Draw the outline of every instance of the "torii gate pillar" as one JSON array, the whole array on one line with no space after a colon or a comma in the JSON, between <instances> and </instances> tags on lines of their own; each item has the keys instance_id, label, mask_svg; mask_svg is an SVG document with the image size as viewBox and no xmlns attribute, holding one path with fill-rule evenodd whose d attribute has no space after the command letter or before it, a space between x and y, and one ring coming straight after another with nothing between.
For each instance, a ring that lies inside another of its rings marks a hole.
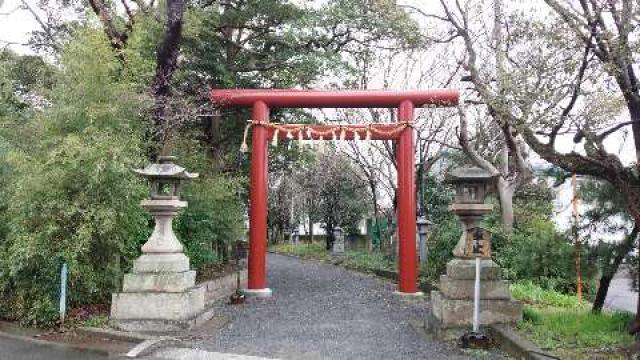
<instances>
[{"instance_id":1,"label":"torii gate pillar","mask_svg":"<svg viewBox=\"0 0 640 360\"><path fill-rule=\"evenodd\" d=\"M416 229L416 202L415 179L414 132L413 127L407 127L402 131L398 140L396 153L397 171L397 196L398 204L397 209L399 249L398 254L398 294L422 294L417 289L417 274ZM397 117L399 122L409 122L413 121L414 104L406 100L400 103Z\"/></svg>"},{"instance_id":2,"label":"torii gate pillar","mask_svg":"<svg viewBox=\"0 0 640 360\"><path fill-rule=\"evenodd\" d=\"M268 131L265 127L256 126L253 133L251 152L250 185L250 196L249 211L250 221L248 267L248 288L244 292L249 295L262 296L271 296L271 290L266 285L267 220L268 168ZM256 101L252 108L253 120L269 122L269 107L262 101Z\"/></svg>"}]
</instances>

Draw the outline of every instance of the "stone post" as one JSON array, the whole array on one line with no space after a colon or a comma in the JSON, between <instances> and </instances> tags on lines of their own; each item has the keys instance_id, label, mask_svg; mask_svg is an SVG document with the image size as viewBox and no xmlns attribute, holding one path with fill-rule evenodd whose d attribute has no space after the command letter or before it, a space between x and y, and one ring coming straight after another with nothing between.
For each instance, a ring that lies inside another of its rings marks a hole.
<instances>
[{"instance_id":1,"label":"stone post","mask_svg":"<svg viewBox=\"0 0 640 360\"><path fill-rule=\"evenodd\" d=\"M341 227L337 226L333 229L334 241L332 249L332 255L339 256L344 255L345 249L344 237L344 233Z\"/></svg>"},{"instance_id":2,"label":"stone post","mask_svg":"<svg viewBox=\"0 0 640 360\"><path fill-rule=\"evenodd\" d=\"M300 237L299 231L300 230L296 228L293 232L293 243L298 246Z\"/></svg>"},{"instance_id":3,"label":"stone post","mask_svg":"<svg viewBox=\"0 0 640 360\"><path fill-rule=\"evenodd\" d=\"M183 179L194 177L198 174L190 174L171 162L172 158L160 158L160 164L152 164L143 170L136 171L142 175L152 179L154 191L151 195L151 199L143 200L141 206L155 218L155 227L149 239L142 247L142 255L134 261L132 272L124 276L122 292L112 294L111 319L116 328L129 331L160 332L181 330L191 328L211 316L205 313L205 288L195 286L196 271L190 270L189 260L183 252L183 246L178 240L172 228L172 222L179 211L187 207L187 202L179 200L178 194L179 184ZM159 189L168 184L175 185L164 190Z\"/></svg>"},{"instance_id":4,"label":"stone post","mask_svg":"<svg viewBox=\"0 0 640 360\"><path fill-rule=\"evenodd\" d=\"M417 224L418 245L418 249L419 259L421 264L426 264L427 260L427 244L428 234L430 223L424 216L419 216L416 222Z\"/></svg>"}]
</instances>

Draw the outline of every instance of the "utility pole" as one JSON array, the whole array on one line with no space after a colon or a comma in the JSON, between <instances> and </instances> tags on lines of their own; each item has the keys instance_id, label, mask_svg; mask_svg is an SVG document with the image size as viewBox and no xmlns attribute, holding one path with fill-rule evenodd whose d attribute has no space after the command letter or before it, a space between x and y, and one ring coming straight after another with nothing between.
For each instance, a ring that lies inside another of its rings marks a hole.
<instances>
[{"instance_id":1,"label":"utility pole","mask_svg":"<svg viewBox=\"0 0 640 360\"><path fill-rule=\"evenodd\" d=\"M576 295L579 300L582 300L582 288L581 265L581 243L578 230L579 224L578 199L577 192L577 180L576 173L572 173L572 190L573 194L572 201L573 225L574 244L575 256L576 280Z\"/></svg>"}]
</instances>

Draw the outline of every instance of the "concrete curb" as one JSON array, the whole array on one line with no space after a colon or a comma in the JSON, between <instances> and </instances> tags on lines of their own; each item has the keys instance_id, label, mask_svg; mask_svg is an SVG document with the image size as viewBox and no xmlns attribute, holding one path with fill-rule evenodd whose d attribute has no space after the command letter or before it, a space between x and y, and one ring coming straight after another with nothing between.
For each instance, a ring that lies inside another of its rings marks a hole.
<instances>
[{"instance_id":1,"label":"concrete curb","mask_svg":"<svg viewBox=\"0 0 640 360\"><path fill-rule=\"evenodd\" d=\"M93 348L80 346L76 345L65 344L46 340L38 339L28 336L22 336L0 331L0 337L21 341L29 343L36 345L53 347L63 349L72 349L85 352L92 353L98 355L109 356L109 353L107 351Z\"/></svg>"},{"instance_id":2,"label":"concrete curb","mask_svg":"<svg viewBox=\"0 0 640 360\"><path fill-rule=\"evenodd\" d=\"M74 330L80 334L91 336L99 336L114 340L130 342L137 343L160 338L160 336L151 335L134 332L120 331L121 330L90 327L79 327Z\"/></svg>"},{"instance_id":3,"label":"concrete curb","mask_svg":"<svg viewBox=\"0 0 640 360\"><path fill-rule=\"evenodd\" d=\"M151 354L153 351L162 347L177 346L181 344L181 341L175 338L171 337L157 337L159 338L149 339L144 341L140 343L130 350L125 356L129 358L135 358L146 355Z\"/></svg>"},{"instance_id":4,"label":"concrete curb","mask_svg":"<svg viewBox=\"0 0 640 360\"><path fill-rule=\"evenodd\" d=\"M559 357L542 351L539 347L530 341L520 336L520 335L515 329L510 326L502 324L494 324L489 326L489 332L500 345L501 349L508 354L516 359L529 360L541 360L560 359Z\"/></svg>"}]
</instances>

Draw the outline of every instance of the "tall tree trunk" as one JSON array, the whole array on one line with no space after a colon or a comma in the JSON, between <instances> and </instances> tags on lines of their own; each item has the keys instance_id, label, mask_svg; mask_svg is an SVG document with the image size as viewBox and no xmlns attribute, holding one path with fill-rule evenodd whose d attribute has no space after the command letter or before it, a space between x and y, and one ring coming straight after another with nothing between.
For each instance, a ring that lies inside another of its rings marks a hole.
<instances>
[{"instance_id":1,"label":"tall tree trunk","mask_svg":"<svg viewBox=\"0 0 640 360\"><path fill-rule=\"evenodd\" d=\"M309 239L308 241L311 245L313 242L313 235L314 237L313 228L314 222L312 217L313 216L309 215Z\"/></svg>"},{"instance_id":2,"label":"tall tree trunk","mask_svg":"<svg viewBox=\"0 0 640 360\"><path fill-rule=\"evenodd\" d=\"M626 207L628 212L633 219L635 225L640 224L640 186L638 186L639 180L630 172L622 176L618 176L608 180L616 186L626 198ZM632 322L628 325L628 329L631 334L636 336L636 339L640 340L640 292L638 298L638 303L636 311L636 316ZM640 278L640 261L639 263L638 275ZM636 245L640 248L640 242ZM636 241L640 241L637 238Z\"/></svg>"},{"instance_id":3,"label":"tall tree trunk","mask_svg":"<svg viewBox=\"0 0 640 360\"><path fill-rule=\"evenodd\" d=\"M515 189L514 183L508 181L504 179L504 177L500 176L497 181L496 188L498 195L500 204L501 212L501 217L504 228L507 234L511 234L513 227L514 218L513 201L513 197Z\"/></svg>"},{"instance_id":4,"label":"tall tree trunk","mask_svg":"<svg viewBox=\"0 0 640 360\"><path fill-rule=\"evenodd\" d=\"M167 118L167 111L169 107L169 101L171 94L171 80L176 69L182 35L182 30L183 16L185 5L184 0L167 0L167 23L164 37L157 51L157 62L155 75L151 84L151 93L154 100L154 104L151 115L152 119L152 147L152 156L156 157L160 154L166 151L167 142L170 135L170 122Z\"/></svg>"},{"instance_id":5,"label":"tall tree trunk","mask_svg":"<svg viewBox=\"0 0 640 360\"><path fill-rule=\"evenodd\" d=\"M326 249L327 251L331 251L335 239L334 238L333 231L334 225L331 223L327 223L325 228L326 232L326 238L325 236L326 245Z\"/></svg>"},{"instance_id":6,"label":"tall tree trunk","mask_svg":"<svg viewBox=\"0 0 640 360\"><path fill-rule=\"evenodd\" d=\"M381 243L377 246L382 250L379 225L378 216L378 205L377 190L377 186L375 181L371 176L369 179L369 185L372 192L372 198L374 214L374 220L375 228L379 237L378 241ZM373 244L373 234L371 234L370 243ZM368 248L373 249L373 245Z\"/></svg>"},{"instance_id":7,"label":"tall tree trunk","mask_svg":"<svg viewBox=\"0 0 640 360\"><path fill-rule=\"evenodd\" d=\"M603 270L599 281L599 285L597 290L595 299L593 303L592 312L597 313L601 312L606 298L611 281L625 257L633 248L639 231L638 226L634 226L632 233L628 235L626 239L619 244L612 250L615 255L613 259L610 263L606 264Z\"/></svg>"}]
</instances>

